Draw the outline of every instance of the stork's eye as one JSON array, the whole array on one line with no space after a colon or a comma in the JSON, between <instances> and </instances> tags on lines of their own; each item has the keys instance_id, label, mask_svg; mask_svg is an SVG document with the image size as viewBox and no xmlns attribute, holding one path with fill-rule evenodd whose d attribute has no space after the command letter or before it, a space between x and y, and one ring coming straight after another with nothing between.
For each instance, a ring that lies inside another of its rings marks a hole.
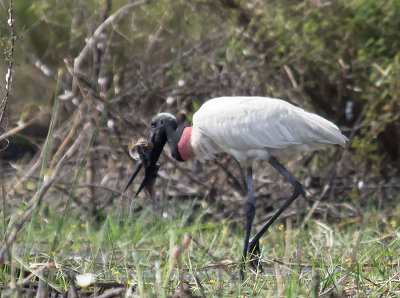
<instances>
[{"instance_id":1,"label":"stork's eye","mask_svg":"<svg viewBox=\"0 0 400 298\"><path fill-rule=\"evenodd\" d=\"M164 121L162 120L160 120L160 124L163 125Z\"/></svg>"},{"instance_id":2,"label":"stork's eye","mask_svg":"<svg viewBox=\"0 0 400 298\"><path fill-rule=\"evenodd\" d=\"M155 128L156 127L156 123L152 122L154 123L151 123L151 128Z\"/></svg>"}]
</instances>

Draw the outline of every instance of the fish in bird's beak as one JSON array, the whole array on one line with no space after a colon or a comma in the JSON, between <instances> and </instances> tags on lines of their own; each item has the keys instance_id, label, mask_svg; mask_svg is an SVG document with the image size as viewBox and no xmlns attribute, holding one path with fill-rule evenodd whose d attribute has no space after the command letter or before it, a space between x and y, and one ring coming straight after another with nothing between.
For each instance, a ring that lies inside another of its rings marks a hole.
<instances>
[{"instance_id":1,"label":"fish in bird's beak","mask_svg":"<svg viewBox=\"0 0 400 298\"><path fill-rule=\"evenodd\" d=\"M163 113L156 116L151 122L150 131L146 140L142 138L130 149L129 153L133 159L139 160L133 172L124 189L124 193L126 191L144 165L145 171L145 176L140 185L134 197L135 198L143 188L149 193L151 198L155 201L154 186L158 171L160 166L157 162L159 158L167 140L166 133L166 123L174 116L164 113Z\"/></svg>"},{"instance_id":2,"label":"fish in bird's beak","mask_svg":"<svg viewBox=\"0 0 400 298\"><path fill-rule=\"evenodd\" d=\"M144 166L145 170L145 175L134 197L135 198L140 193L143 188L151 195L154 193L154 185L160 165L156 163L152 163L152 155L153 143L150 142L142 138L138 140L138 142L130 148L129 153L132 158L138 161L133 173L128 181L127 185L124 187L124 193L126 190L133 181L143 166Z\"/></svg>"}]
</instances>

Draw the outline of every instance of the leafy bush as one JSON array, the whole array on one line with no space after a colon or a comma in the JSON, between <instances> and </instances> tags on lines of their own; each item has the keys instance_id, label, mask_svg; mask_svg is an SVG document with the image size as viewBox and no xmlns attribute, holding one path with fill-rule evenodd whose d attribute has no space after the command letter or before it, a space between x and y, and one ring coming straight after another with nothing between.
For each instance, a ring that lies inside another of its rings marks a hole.
<instances>
[{"instance_id":1,"label":"leafy bush","mask_svg":"<svg viewBox=\"0 0 400 298\"><path fill-rule=\"evenodd\" d=\"M366 0L353 0L349 1L303 1L299 3L292 1L270 1L254 4L252 21L242 32L233 31L234 63L249 72L256 72L264 75L248 76L248 85L255 84L259 86L255 91L262 94L274 94L288 98L298 103L305 102L323 113L329 118L349 127L348 133L355 136L352 146L360 161L366 159L375 165L385 157L390 157L399 163L400 141L400 128L397 121L400 117L399 76L399 64L400 42L398 29L400 25L400 2L396 1L379 2ZM346 105L353 105L352 117L346 117L345 109ZM386 141L391 134L391 142Z\"/></svg>"}]
</instances>

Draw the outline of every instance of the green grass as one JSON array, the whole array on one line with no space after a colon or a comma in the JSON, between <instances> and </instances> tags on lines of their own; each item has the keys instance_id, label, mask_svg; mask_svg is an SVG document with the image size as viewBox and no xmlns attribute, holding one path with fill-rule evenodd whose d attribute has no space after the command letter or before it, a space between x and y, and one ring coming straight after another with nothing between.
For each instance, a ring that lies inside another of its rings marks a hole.
<instances>
[{"instance_id":1,"label":"green grass","mask_svg":"<svg viewBox=\"0 0 400 298\"><path fill-rule=\"evenodd\" d=\"M24 247L28 229L21 231L20 243L14 246L13 258L17 285L23 278L18 268L34 273L31 265L35 263L55 262L57 268L46 270L45 282L59 291L69 291L70 283L67 273L94 273L99 281L114 281L133 287L135 293L145 296L154 294L164 296L180 291L180 280L192 294L211 296L259 296L313 297L320 294L333 292L341 294L368 296L399 294L399 238L396 221L387 221L381 214L368 213L363 220L344 220L335 224L324 221L311 220L306 227L300 229L289 220L277 222L262 239L261 247L266 275L256 274L249 270L244 283L238 277L239 259L241 254L243 233L240 222L219 220L209 221L204 219L205 212L201 209L193 215L190 201L175 211L178 201L164 207L164 218L161 212L155 212L149 208L134 214L118 210L111 210L106 218L90 224L75 216L73 210L65 218L53 252L51 248L60 219L60 213L53 211L47 212L48 216L37 216L33 226L32 240L28 247ZM171 253L175 245L180 245L185 232L193 238L188 247L180 249L179 260L172 259ZM6 262L0 275L2 285L7 288L11 277L9 265ZM30 252L29 256L23 254L24 249L14 250L20 246ZM93 288L79 290L91 292Z\"/></svg>"}]
</instances>

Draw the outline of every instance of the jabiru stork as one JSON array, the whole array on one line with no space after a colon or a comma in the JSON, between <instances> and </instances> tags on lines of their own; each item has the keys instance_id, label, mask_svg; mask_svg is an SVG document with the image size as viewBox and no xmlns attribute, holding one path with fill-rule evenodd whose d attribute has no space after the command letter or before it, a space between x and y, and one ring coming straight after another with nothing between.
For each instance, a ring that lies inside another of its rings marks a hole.
<instances>
[{"instance_id":1,"label":"jabiru stork","mask_svg":"<svg viewBox=\"0 0 400 298\"><path fill-rule=\"evenodd\" d=\"M310 151L323 149L328 145L339 145L344 147L349 138L342 134L335 124L313 113L308 112L281 99L262 97L221 97L207 100L193 116L193 125L189 127L179 126L175 117L168 113L161 113L152 119L147 140L152 145L147 154L142 154L142 161L138 163L125 188L126 191L144 163L146 170L145 177L134 197L148 184L154 183L159 166L157 162L165 144L169 145L171 154L177 161L182 162L194 158L202 161L213 159L218 153L225 152L237 159L247 170L248 201L244 245L242 258L241 275L243 280L247 253L256 259L250 262L254 268L261 270L260 257L259 239L279 216L303 191L301 183L279 163L275 156L281 153L292 153L298 151ZM252 166L253 160L264 159L293 185L293 193L256 234L250 239L251 228L255 212Z\"/></svg>"}]
</instances>

